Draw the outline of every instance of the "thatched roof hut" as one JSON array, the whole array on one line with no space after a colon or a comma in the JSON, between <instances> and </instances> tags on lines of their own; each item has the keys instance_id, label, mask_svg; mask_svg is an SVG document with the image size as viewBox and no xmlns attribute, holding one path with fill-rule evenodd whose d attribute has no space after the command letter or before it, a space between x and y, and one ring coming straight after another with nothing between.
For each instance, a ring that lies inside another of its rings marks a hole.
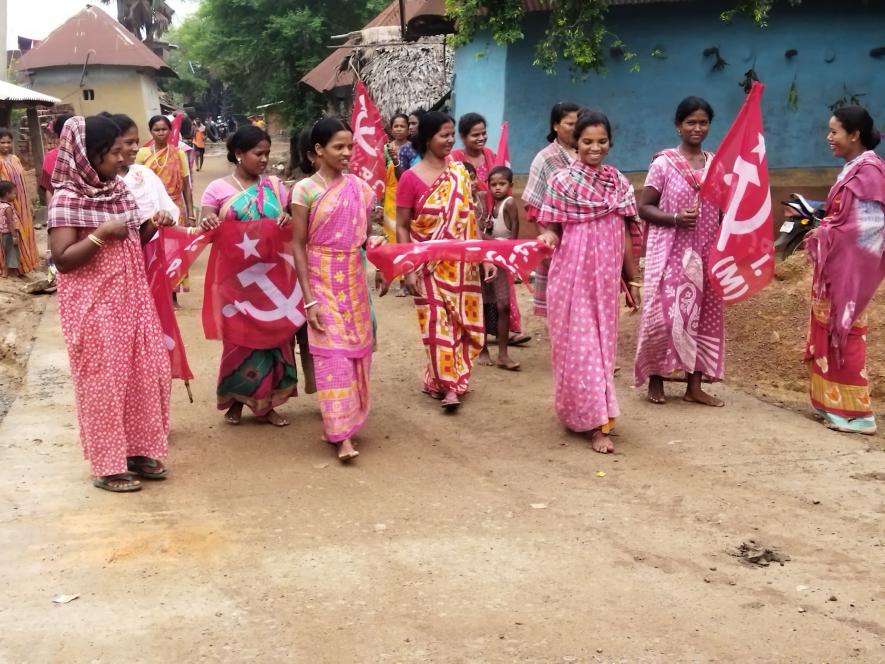
<instances>
[{"instance_id":1,"label":"thatched roof hut","mask_svg":"<svg viewBox=\"0 0 885 664\"><path fill-rule=\"evenodd\" d=\"M417 108L429 109L437 107L450 95L454 70L454 53L445 46L444 37L427 37L406 43L402 42L397 27L378 27L363 30L352 40L355 47L349 57L347 65L355 70L366 85L372 98L384 117L389 119L394 113L411 111Z\"/></svg>"}]
</instances>

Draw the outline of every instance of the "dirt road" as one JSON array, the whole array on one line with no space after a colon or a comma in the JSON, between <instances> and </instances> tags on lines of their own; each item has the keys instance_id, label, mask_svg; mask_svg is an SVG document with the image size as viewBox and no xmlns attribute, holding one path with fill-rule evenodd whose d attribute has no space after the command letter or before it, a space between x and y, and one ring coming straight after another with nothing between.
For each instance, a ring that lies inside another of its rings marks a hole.
<instances>
[{"instance_id":1,"label":"dirt road","mask_svg":"<svg viewBox=\"0 0 885 664\"><path fill-rule=\"evenodd\" d=\"M410 301L391 297L377 302L381 337L373 368L373 414L360 439L361 458L344 468L320 440L321 422L315 397L302 395L282 409L294 424L280 430L245 419L240 428L226 426L214 406L214 381L221 345L203 340L198 317L203 276L198 270L180 318L195 374L193 405L180 384L174 386L171 478L132 495L114 495L93 489L80 453L66 355L52 300L38 331L23 391L2 423L0 572L4 596L0 609L0 662L880 662L885 660L885 467L879 441L832 434L802 415L773 407L722 385L717 391L729 404L719 411L674 401L665 407L650 406L621 378L617 455L596 455L582 438L564 433L553 415L546 343L537 320L525 318L538 339L515 355L524 368L517 374L479 367L471 395L457 416L443 416L437 403L417 393L423 353ZM749 567L726 551L750 539L788 554L790 561ZM81 595L69 604L53 605L50 598L61 593ZM214 157L202 175L215 176L223 165Z\"/></svg>"}]
</instances>

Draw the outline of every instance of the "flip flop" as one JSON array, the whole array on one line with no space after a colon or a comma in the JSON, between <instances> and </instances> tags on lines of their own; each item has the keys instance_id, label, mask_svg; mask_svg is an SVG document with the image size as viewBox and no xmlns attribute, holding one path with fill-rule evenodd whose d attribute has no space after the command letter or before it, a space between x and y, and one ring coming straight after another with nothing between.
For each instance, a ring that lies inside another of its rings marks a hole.
<instances>
[{"instance_id":1,"label":"flip flop","mask_svg":"<svg viewBox=\"0 0 885 664\"><path fill-rule=\"evenodd\" d=\"M520 346L525 344L531 341L531 336L526 334L521 334L516 336L509 338L508 341L508 346Z\"/></svg>"},{"instance_id":2,"label":"flip flop","mask_svg":"<svg viewBox=\"0 0 885 664\"><path fill-rule=\"evenodd\" d=\"M353 452L342 455L341 454L337 455L340 462L345 463L350 461L360 455L359 451L355 450Z\"/></svg>"},{"instance_id":3,"label":"flip flop","mask_svg":"<svg viewBox=\"0 0 885 664\"><path fill-rule=\"evenodd\" d=\"M120 474L93 478L93 485L98 488L111 492L117 493L134 492L142 490L141 482L127 474ZM124 480L131 483L129 485L117 486L112 485L110 482Z\"/></svg>"},{"instance_id":4,"label":"flip flop","mask_svg":"<svg viewBox=\"0 0 885 664\"><path fill-rule=\"evenodd\" d=\"M505 365L497 363L493 363L497 368L508 371L520 371L520 365L518 362L511 365Z\"/></svg>"},{"instance_id":5,"label":"flip flop","mask_svg":"<svg viewBox=\"0 0 885 664\"><path fill-rule=\"evenodd\" d=\"M444 394L437 392L432 391L427 388L422 388L422 393L436 400L440 400L444 398Z\"/></svg>"},{"instance_id":6,"label":"flip flop","mask_svg":"<svg viewBox=\"0 0 885 664\"><path fill-rule=\"evenodd\" d=\"M441 403L441 407L448 412L454 412L462 404L456 395L452 397L445 397Z\"/></svg>"},{"instance_id":7,"label":"flip flop","mask_svg":"<svg viewBox=\"0 0 885 664\"><path fill-rule=\"evenodd\" d=\"M130 472L144 479L153 480L158 480L165 479L168 471L159 461L148 457L138 456L127 458L127 467ZM159 468L159 470L153 470Z\"/></svg>"}]
</instances>

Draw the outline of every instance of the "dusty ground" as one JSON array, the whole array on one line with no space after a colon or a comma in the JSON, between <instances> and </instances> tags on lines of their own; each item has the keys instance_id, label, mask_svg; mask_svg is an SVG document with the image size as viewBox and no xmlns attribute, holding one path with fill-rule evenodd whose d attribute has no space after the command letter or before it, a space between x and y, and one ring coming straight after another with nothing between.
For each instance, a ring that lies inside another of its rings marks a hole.
<instances>
[{"instance_id":1,"label":"dusty ground","mask_svg":"<svg viewBox=\"0 0 885 664\"><path fill-rule=\"evenodd\" d=\"M410 302L390 297L377 303L382 335L373 370L373 415L361 438L362 455L352 467L341 467L320 439L321 422L314 396L299 396L283 409L294 425L281 431L245 420L240 428L225 426L212 401L220 345L203 341L199 324L199 273L180 319L195 374L193 405L179 383L173 393L172 476L138 494L117 496L91 488L78 446L66 356L52 299L41 322L21 395L0 426L2 450L0 581L6 590L0 609L0 662L246 662L879 662L885 660L885 536L885 469L879 441L831 433L801 414L765 403L726 385L715 390L729 402L724 410L705 409L675 400L666 407L651 406L622 379L618 455L594 455L582 438L564 433L553 417L547 348L537 319L527 323L538 339L514 355L524 365L521 374L478 368L473 393L459 414L448 417L418 391L422 352ZM782 550L791 560L766 567L748 567L726 551L749 539ZM58 593L81 595L68 605L50 603ZM213 159L203 180L220 172L221 163ZM622 366L627 367L632 349L625 344Z\"/></svg>"}]
</instances>

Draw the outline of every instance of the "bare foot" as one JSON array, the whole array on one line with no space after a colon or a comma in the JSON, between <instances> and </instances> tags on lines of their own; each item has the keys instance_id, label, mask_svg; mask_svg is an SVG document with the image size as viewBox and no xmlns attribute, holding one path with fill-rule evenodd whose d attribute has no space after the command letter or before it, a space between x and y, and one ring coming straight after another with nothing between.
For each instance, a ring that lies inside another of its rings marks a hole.
<instances>
[{"instance_id":1,"label":"bare foot","mask_svg":"<svg viewBox=\"0 0 885 664\"><path fill-rule=\"evenodd\" d=\"M508 356L499 354L497 360L495 364L498 368L510 371L519 371L521 365L510 358Z\"/></svg>"},{"instance_id":2,"label":"bare foot","mask_svg":"<svg viewBox=\"0 0 885 664\"><path fill-rule=\"evenodd\" d=\"M430 389L426 387L422 389L422 393L431 397L436 400L441 400L445 396L443 393L430 390Z\"/></svg>"},{"instance_id":3,"label":"bare foot","mask_svg":"<svg viewBox=\"0 0 885 664\"><path fill-rule=\"evenodd\" d=\"M226 422L232 425L236 425L240 424L241 420L243 404L238 402L231 406L225 414L224 419Z\"/></svg>"},{"instance_id":4,"label":"bare foot","mask_svg":"<svg viewBox=\"0 0 885 664\"><path fill-rule=\"evenodd\" d=\"M337 443L338 455L339 461L346 462L356 457L359 456L359 452L354 449L353 443L349 438Z\"/></svg>"},{"instance_id":5,"label":"bare foot","mask_svg":"<svg viewBox=\"0 0 885 664\"><path fill-rule=\"evenodd\" d=\"M477 357L476 361L478 365L485 366L494 366L494 362L493 362L487 349L484 347L480 354Z\"/></svg>"},{"instance_id":6,"label":"bare foot","mask_svg":"<svg viewBox=\"0 0 885 664\"><path fill-rule=\"evenodd\" d=\"M609 436L600 429L595 429L591 435L591 447L595 452L603 454L614 453L614 447Z\"/></svg>"},{"instance_id":7,"label":"bare foot","mask_svg":"<svg viewBox=\"0 0 885 664\"><path fill-rule=\"evenodd\" d=\"M726 404L721 400L713 396L708 394L699 388L693 389L690 388L683 397L686 402L695 403L712 407L722 407Z\"/></svg>"},{"instance_id":8,"label":"bare foot","mask_svg":"<svg viewBox=\"0 0 885 664\"><path fill-rule=\"evenodd\" d=\"M269 423L277 427L284 427L289 425L290 423L287 419L272 409L264 416L258 418L259 421Z\"/></svg>"},{"instance_id":9,"label":"bare foot","mask_svg":"<svg viewBox=\"0 0 885 664\"><path fill-rule=\"evenodd\" d=\"M663 379L659 376L651 376L649 380L648 397L647 397L650 402L656 404L665 404L666 402Z\"/></svg>"}]
</instances>

